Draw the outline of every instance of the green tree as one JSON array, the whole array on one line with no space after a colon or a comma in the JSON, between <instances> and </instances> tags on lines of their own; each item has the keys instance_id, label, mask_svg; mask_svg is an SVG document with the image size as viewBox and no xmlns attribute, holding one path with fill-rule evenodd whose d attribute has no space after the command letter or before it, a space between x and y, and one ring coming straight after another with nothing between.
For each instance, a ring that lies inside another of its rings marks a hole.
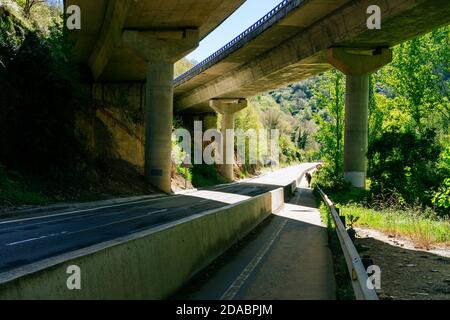
<instances>
[{"instance_id":1,"label":"green tree","mask_svg":"<svg viewBox=\"0 0 450 320\"><path fill-rule=\"evenodd\" d=\"M448 124L450 120L449 85L450 67L450 27L446 27L406 42L394 48L394 61L380 72L379 82L384 93L396 102L398 109L411 115L413 121L409 128L416 128L419 133L424 133L429 126L438 126L448 133Z\"/></svg>"},{"instance_id":2,"label":"green tree","mask_svg":"<svg viewBox=\"0 0 450 320\"><path fill-rule=\"evenodd\" d=\"M394 61L382 69L374 76L370 86L369 113L369 176L373 179L372 190L377 193L397 190L407 202L417 201L423 204L430 204L431 196L439 185L445 186L444 180L450 176L450 172L440 169L445 157L438 157L441 150L450 144L449 139L450 106L449 101L450 57L450 27L445 27L406 42L394 48Z\"/></svg>"},{"instance_id":3,"label":"green tree","mask_svg":"<svg viewBox=\"0 0 450 320\"><path fill-rule=\"evenodd\" d=\"M439 155L440 151L440 147L435 142L435 132L428 129L420 135L413 131L404 132L394 129L383 133L380 137L371 142L368 151L368 157L371 169L369 176L371 180L371 191L375 194L397 194L405 203L414 204L430 204L430 191L436 185L437 175L435 168L435 162Z\"/></svg>"},{"instance_id":4,"label":"green tree","mask_svg":"<svg viewBox=\"0 0 450 320\"><path fill-rule=\"evenodd\" d=\"M315 118L318 128L315 137L316 141L321 145L320 154L322 159L326 161L326 165L331 166L330 173L337 178L342 176L343 156L344 111L345 101L345 86L344 75L338 71L334 70L326 73L319 78L319 85L315 88L314 92L318 109L320 110Z\"/></svg>"},{"instance_id":5,"label":"green tree","mask_svg":"<svg viewBox=\"0 0 450 320\"><path fill-rule=\"evenodd\" d=\"M56 22L60 22L62 16L63 0L13 0L21 9L24 18L32 24L36 30L38 30L46 34L48 34L52 25Z\"/></svg>"},{"instance_id":6,"label":"green tree","mask_svg":"<svg viewBox=\"0 0 450 320\"><path fill-rule=\"evenodd\" d=\"M376 86L376 79L372 74L369 78L369 93L368 116L369 114L368 139L369 143L378 137L381 132L380 128L382 127L384 116L383 111L380 107L380 103L377 103Z\"/></svg>"},{"instance_id":7,"label":"green tree","mask_svg":"<svg viewBox=\"0 0 450 320\"><path fill-rule=\"evenodd\" d=\"M175 78L179 76L184 73L190 69L195 66L196 62L192 60L189 60L185 58L183 58L175 63L174 70L174 76Z\"/></svg>"}]
</instances>

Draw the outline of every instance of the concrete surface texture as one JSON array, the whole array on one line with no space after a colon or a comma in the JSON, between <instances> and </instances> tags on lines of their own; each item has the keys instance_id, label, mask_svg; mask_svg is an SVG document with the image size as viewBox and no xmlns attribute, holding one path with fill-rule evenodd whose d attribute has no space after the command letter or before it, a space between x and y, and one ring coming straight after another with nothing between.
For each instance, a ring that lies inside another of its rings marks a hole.
<instances>
[{"instance_id":1,"label":"concrete surface texture","mask_svg":"<svg viewBox=\"0 0 450 320\"><path fill-rule=\"evenodd\" d=\"M147 64L145 60L122 43L122 34L124 30L132 30L162 32L184 32L189 29L197 29L201 40L213 30L242 4L245 0L212 0L206 1L190 0L178 1L174 0L160 1L99 0L94 1L88 0L64 0L65 6L78 5L81 10L82 17L80 30L71 31L70 36L75 45L74 50L76 62L86 65L90 68L93 78L102 81L145 81L146 77Z\"/></svg>"},{"instance_id":2,"label":"concrete surface texture","mask_svg":"<svg viewBox=\"0 0 450 320\"><path fill-rule=\"evenodd\" d=\"M330 300L335 299L335 281L331 253L328 247L327 229L322 223L312 190L307 187L304 179L292 199L279 211L268 218L268 222L254 234L251 238L240 243L236 252L230 253L230 258L224 258L217 267L209 269L207 276L199 275L196 279L201 285L189 285L179 292L177 298L198 299L222 299L229 300L234 299L263 300L268 299L275 300L279 299L298 300Z\"/></svg>"},{"instance_id":3,"label":"concrete surface texture","mask_svg":"<svg viewBox=\"0 0 450 320\"><path fill-rule=\"evenodd\" d=\"M52 214L39 213L28 217L0 220L0 254L1 258L0 299L87 299L91 298L162 299L174 293L189 279L251 230L269 214L279 209L284 204L282 183L291 183L315 164L303 164L292 168L273 172L259 179L268 183L280 176L279 184L265 184L250 180L216 187L212 189L196 191L182 195L107 204L103 206L97 202L94 206L83 205L81 209L59 211L52 207ZM82 290L69 291L66 285L67 275L66 270L69 265L78 265L82 271Z\"/></svg>"},{"instance_id":4,"label":"concrete surface texture","mask_svg":"<svg viewBox=\"0 0 450 320\"><path fill-rule=\"evenodd\" d=\"M145 175L147 179L154 186L166 193L171 193L171 174L172 164L171 160L172 144L173 108L173 89L172 85L173 73L173 63L162 61L149 63L146 90L147 95L145 111Z\"/></svg>"},{"instance_id":5,"label":"concrete surface texture","mask_svg":"<svg viewBox=\"0 0 450 320\"><path fill-rule=\"evenodd\" d=\"M345 180L351 182L354 187L364 188L366 183L366 178L367 162L366 157L368 145L368 113L369 91L369 75L364 74L360 75L346 75L346 89L345 118L344 141L344 176Z\"/></svg>"},{"instance_id":6,"label":"concrete surface texture","mask_svg":"<svg viewBox=\"0 0 450 320\"><path fill-rule=\"evenodd\" d=\"M145 83L132 83L124 84L110 83L106 84L102 83L97 83L92 85L92 97L94 101L95 114L90 114L81 113L77 114L77 127L84 137L92 153L97 157L103 159L121 159L139 168L143 174L144 166L145 133L144 124L146 97L145 91L146 87Z\"/></svg>"}]
</instances>

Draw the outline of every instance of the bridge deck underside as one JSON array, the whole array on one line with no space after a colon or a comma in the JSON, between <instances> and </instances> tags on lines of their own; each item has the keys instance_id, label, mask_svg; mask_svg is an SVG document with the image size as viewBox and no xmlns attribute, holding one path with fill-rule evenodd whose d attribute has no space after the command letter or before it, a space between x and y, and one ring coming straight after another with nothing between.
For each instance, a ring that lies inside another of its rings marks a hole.
<instances>
[{"instance_id":1,"label":"bridge deck underside","mask_svg":"<svg viewBox=\"0 0 450 320\"><path fill-rule=\"evenodd\" d=\"M124 0L65 0L65 6L78 5L81 10L81 30L73 30L70 36L75 45L74 50L75 59L78 63L88 65L97 46L105 41L105 37L120 37L121 32L128 29L137 30L150 30L154 31L169 30L183 30L193 28L199 30L200 39L202 39L212 31L240 6L246 0L212 0L204 1L194 0L136 1L130 1L121 25L117 29L112 25L121 19L113 7ZM123 47L119 41L115 41L111 54L108 58L108 62L98 81L110 82L145 81L147 64L133 52ZM113 26L116 35L107 29L109 25Z\"/></svg>"}]
</instances>

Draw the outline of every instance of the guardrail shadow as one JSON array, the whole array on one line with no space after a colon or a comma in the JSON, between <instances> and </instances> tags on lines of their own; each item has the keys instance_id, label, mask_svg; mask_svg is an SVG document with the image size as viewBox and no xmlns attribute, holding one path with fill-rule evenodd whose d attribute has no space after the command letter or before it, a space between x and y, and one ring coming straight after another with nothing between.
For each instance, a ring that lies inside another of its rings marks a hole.
<instances>
[{"instance_id":1,"label":"guardrail shadow","mask_svg":"<svg viewBox=\"0 0 450 320\"><path fill-rule=\"evenodd\" d=\"M376 265L380 267L381 273L381 288L379 295L381 299L395 300L399 299L416 300L446 300L450 299L450 258L420 250L416 250L394 245L374 238L370 237L357 238L356 243L360 250L363 259L368 259Z\"/></svg>"}]
</instances>

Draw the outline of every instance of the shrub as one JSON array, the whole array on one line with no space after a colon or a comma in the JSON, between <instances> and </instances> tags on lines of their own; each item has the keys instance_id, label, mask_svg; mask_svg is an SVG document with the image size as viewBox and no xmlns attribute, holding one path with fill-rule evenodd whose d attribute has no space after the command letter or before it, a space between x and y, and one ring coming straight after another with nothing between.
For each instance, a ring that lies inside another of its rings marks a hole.
<instances>
[{"instance_id":1,"label":"shrub","mask_svg":"<svg viewBox=\"0 0 450 320\"><path fill-rule=\"evenodd\" d=\"M227 182L224 178L217 173L216 166L212 165L194 165L191 170L192 174L192 185L195 187L200 187L211 186Z\"/></svg>"},{"instance_id":2,"label":"shrub","mask_svg":"<svg viewBox=\"0 0 450 320\"><path fill-rule=\"evenodd\" d=\"M449 208L450 210L450 178L446 178L444 182L439 191L435 193L433 198L432 200L433 204L437 206L438 208L447 209L445 214L449 215L450 213Z\"/></svg>"},{"instance_id":3,"label":"shrub","mask_svg":"<svg viewBox=\"0 0 450 320\"><path fill-rule=\"evenodd\" d=\"M417 202L424 205L429 204L431 199L430 191L438 182L439 178L436 172L435 162L438 157L440 152L440 148L435 142L435 132L431 130L426 131L421 137L412 131L402 132L396 129L383 133L380 137L371 142L368 152L369 166L369 176L372 182L371 187L371 191L375 194L388 194L397 193L407 203L413 204Z\"/></svg>"},{"instance_id":4,"label":"shrub","mask_svg":"<svg viewBox=\"0 0 450 320\"><path fill-rule=\"evenodd\" d=\"M23 31L17 22L12 22L14 27L8 27L16 33L8 33L11 44L6 46L0 42L0 52L7 57L5 67L0 69L0 85L2 92L0 100L0 159L10 168L23 170L39 174L47 170L52 170L56 167L64 168L64 172L69 167L74 166L83 152L75 134L75 112L80 110L80 106L87 105L82 98L82 92L76 84L77 80L76 66L71 63L70 46L66 44L61 26L52 26L50 35L46 37L30 30ZM16 41L20 41L20 45L15 45Z\"/></svg>"}]
</instances>

